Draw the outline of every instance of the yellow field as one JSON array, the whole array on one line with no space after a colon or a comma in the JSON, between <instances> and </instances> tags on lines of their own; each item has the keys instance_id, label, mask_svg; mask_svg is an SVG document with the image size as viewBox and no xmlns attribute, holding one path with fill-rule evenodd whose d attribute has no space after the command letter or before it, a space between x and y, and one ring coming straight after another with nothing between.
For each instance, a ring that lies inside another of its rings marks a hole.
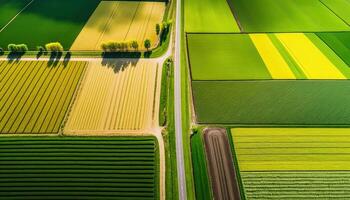
<instances>
[{"instance_id":1,"label":"yellow field","mask_svg":"<svg viewBox=\"0 0 350 200\"><path fill-rule=\"evenodd\" d=\"M277 49L273 44L267 35L268 34L249 34L250 37L268 69L273 79L293 79L297 78L295 76Z\"/></svg>"},{"instance_id":2,"label":"yellow field","mask_svg":"<svg viewBox=\"0 0 350 200\"><path fill-rule=\"evenodd\" d=\"M102 66L101 61L94 61L90 62L89 67L84 79L71 113L65 129L66 132L93 131L113 131L124 130L128 131L143 130L147 131L151 129L154 121L158 114L154 111L156 99L160 97L154 93L157 93L155 88L159 83L161 76L157 75L161 69L156 61L148 60L139 61L137 60L119 60L108 61L107 66Z\"/></svg>"},{"instance_id":3,"label":"yellow field","mask_svg":"<svg viewBox=\"0 0 350 200\"><path fill-rule=\"evenodd\" d=\"M165 3L159 2L138 2L116 1L102 1L96 9L72 45L71 50L101 50L100 45L105 42L112 41L123 41L138 40L140 49L143 49L143 43L146 38L151 40L152 45L156 45L158 41L155 29L156 24L162 22L165 9Z\"/></svg>"},{"instance_id":4,"label":"yellow field","mask_svg":"<svg viewBox=\"0 0 350 200\"><path fill-rule=\"evenodd\" d=\"M347 79L330 60L307 38L307 36L302 33L291 33L289 34L276 34L277 37L282 43L289 53L302 69L304 73L308 79Z\"/></svg>"}]
</instances>

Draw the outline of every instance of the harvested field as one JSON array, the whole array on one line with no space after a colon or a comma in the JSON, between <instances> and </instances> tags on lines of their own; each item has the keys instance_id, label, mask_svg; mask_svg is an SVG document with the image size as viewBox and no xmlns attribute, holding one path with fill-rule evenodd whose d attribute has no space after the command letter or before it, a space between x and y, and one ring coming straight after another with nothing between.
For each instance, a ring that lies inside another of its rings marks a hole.
<instances>
[{"instance_id":1,"label":"harvested field","mask_svg":"<svg viewBox=\"0 0 350 200\"><path fill-rule=\"evenodd\" d=\"M156 24L162 22L165 9L165 3L161 2L111 1L102 1L88 21L72 45L71 50L101 50L100 46L102 43L110 41L124 41L137 40L141 49L144 49L143 43L146 38L150 39L153 46L157 45L158 39L155 29Z\"/></svg>"},{"instance_id":2,"label":"harvested field","mask_svg":"<svg viewBox=\"0 0 350 200\"><path fill-rule=\"evenodd\" d=\"M86 22L97 6L100 0L88 0L90 1L82 0L47 0L41 1L35 0L32 4L25 9L21 14L17 16L15 20L10 23L0 34L0 46L5 47L11 43L23 43L27 44L30 50L36 50L36 47L40 45L45 45L46 43L58 41L62 44L65 49L69 49Z\"/></svg>"},{"instance_id":3,"label":"harvested field","mask_svg":"<svg viewBox=\"0 0 350 200\"><path fill-rule=\"evenodd\" d=\"M204 130L204 138L206 153L208 161L209 168L209 172L211 179L212 186L214 199L240 199L240 195L234 168L230 146L225 129L217 128L209 128Z\"/></svg>"},{"instance_id":4,"label":"harvested field","mask_svg":"<svg viewBox=\"0 0 350 200\"><path fill-rule=\"evenodd\" d=\"M350 124L350 97L349 93L350 89L350 82L346 80L297 80L299 81L287 80L261 81L193 81L192 85L196 115L198 123L225 124L274 124L323 125L321 124L334 125L343 125Z\"/></svg>"},{"instance_id":5,"label":"harvested field","mask_svg":"<svg viewBox=\"0 0 350 200\"><path fill-rule=\"evenodd\" d=\"M13 62L1 61L0 64L0 133L57 133L62 123L79 81L87 63L85 62L77 62L73 61L68 63L62 62L27 61Z\"/></svg>"},{"instance_id":6,"label":"harvested field","mask_svg":"<svg viewBox=\"0 0 350 200\"><path fill-rule=\"evenodd\" d=\"M228 0L233 2L235 12L244 32L311 32L334 31L349 31L350 27L340 18L329 9L319 0L285 0L281 1L271 0Z\"/></svg>"},{"instance_id":7,"label":"harvested field","mask_svg":"<svg viewBox=\"0 0 350 200\"><path fill-rule=\"evenodd\" d=\"M66 200L77 199L117 199L150 200L159 199L159 159L158 144L155 138L151 137L0 137L0 198L8 200L13 199L34 199L38 200L57 199Z\"/></svg>"},{"instance_id":8,"label":"harvested field","mask_svg":"<svg viewBox=\"0 0 350 200\"><path fill-rule=\"evenodd\" d=\"M161 68L155 60L144 60L140 61L136 59L118 59L112 60L95 61L91 61L86 75L84 79L66 126L64 131L72 132L97 131L139 130L147 130L151 129L154 123L158 124L154 118L159 115L155 110L155 101L159 99L159 92L156 92L155 86L160 91L159 83L161 78Z\"/></svg>"}]
</instances>

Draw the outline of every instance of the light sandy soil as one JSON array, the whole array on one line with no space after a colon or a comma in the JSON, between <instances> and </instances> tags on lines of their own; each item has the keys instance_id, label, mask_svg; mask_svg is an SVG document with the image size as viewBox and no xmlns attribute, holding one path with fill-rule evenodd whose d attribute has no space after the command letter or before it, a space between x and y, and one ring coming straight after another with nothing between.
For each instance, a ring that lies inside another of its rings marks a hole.
<instances>
[{"instance_id":1,"label":"light sandy soil","mask_svg":"<svg viewBox=\"0 0 350 200\"><path fill-rule=\"evenodd\" d=\"M102 43L110 41L125 41L136 40L138 41L140 50L144 49L143 44L144 40L148 38L151 42L154 47L158 42L158 38L156 34L155 27L157 23L161 23L162 21L165 9L165 3L159 2L148 2L106 1L102 1L96 9L74 42L70 50L74 51L81 50L79 51L90 50L101 50L100 46Z\"/></svg>"}]
</instances>

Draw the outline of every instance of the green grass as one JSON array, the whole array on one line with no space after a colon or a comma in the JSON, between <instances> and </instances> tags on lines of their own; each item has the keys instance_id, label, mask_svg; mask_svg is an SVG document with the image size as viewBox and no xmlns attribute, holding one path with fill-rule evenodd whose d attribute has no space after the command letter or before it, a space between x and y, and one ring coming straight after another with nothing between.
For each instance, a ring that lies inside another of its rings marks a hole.
<instances>
[{"instance_id":1,"label":"green grass","mask_svg":"<svg viewBox=\"0 0 350 200\"><path fill-rule=\"evenodd\" d=\"M240 32L239 28L231 11L229 6L225 0L187 0L184 2L185 10L185 32L213 32L215 33L220 32Z\"/></svg>"},{"instance_id":2,"label":"green grass","mask_svg":"<svg viewBox=\"0 0 350 200\"><path fill-rule=\"evenodd\" d=\"M4 199L71 199L77 197L87 199L159 199L158 189L159 185L159 164L158 147L156 139L152 137L0 137L1 150L0 155L1 164L0 169L0 197Z\"/></svg>"},{"instance_id":3,"label":"green grass","mask_svg":"<svg viewBox=\"0 0 350 200\"><path fill-rule=\"evenodd\" d=\"M0 84L0 133L56 133L58 132L70 104L78 83L86 66L86 62L71 62L66 64L62 62L54 63L39 61L28 62L24 61L18 62L10 62L4 61L0 63L0 75L1 79Z\"/></svg>"},{"instance_id":4,"label":"green grass","mask_svg":"<svg viewBox=\"0 0 350 200\"><path fill-rule=\"evenodd\" d=\"M286 0L282 1L270 0L229 0L233 2L235 12L242 27L245 32L308 32L331 31L346 31L350 30L350 27L318 0Z\"/></svg>"},{"instance_id":5,"label":"green grass","mask_svg":"<svg viewBox=\"0 0 350 200\"><path fill-rule=\"evenodd\" d=\"M341 125L350 124L350 108L348 104L350 97L347 92L350 91L350 82L346 81L338 81L324 80L320 81L314 80L299 80L297 81L195 81L192 83L195 108L198 122L215 124L219 123L230 124L276 124L317 125Z\"/></svg>"},{"instance_id":6,"label":"green grass","mask_svg":"<svg viewBox=\"0 0 350 200\"><path fill-rule=\"evenodd\" d=\"M0 0L0 6L1 4L0 11L0 29L1 29L14 17L31 1L29 0Z\"/></svg>"},{"instance_id":7,"label":"green grass","mask_svg":"<svg viewBox=\"0 0 350 200\"><path fill-rule=\"evenodd\" d=\"M35 50L37 45L45 45L46 43L58 41L62 44L65 49L69 49L73 42L100 1L101 0L77 0L73 1L69 0L51 0L49 1L35 1L23 12L4 30L0 34L0 46L6 47L10 43L24 43L28 45L29 49Z\"/></svg>"},{"instance_id":8,"label":"green grass","mask_svg":"<svg viewBox=\"0 0 350 200\"><path fill-rule=\"evenodd\" d=\"M191 137L192 162L194 175L195 187L196 199L212 199L212 192L209 180L207 166L207 161L205 153L205 150L202 137L202 134L198 132Z\"/></svg>"},{"instance_id":9,"label":"green grass","mask_svg":"<svg viewBox=\"0 0 350 200\"><path fill-rule=\"evenodd\" d=\"M331 10L339 17L344 20L347 24L350 24L350 2L346 0L320 0L321 2Z\"/></svg>"},{"instance_id":10,"label":"green grass","mask_svg":"<svg viewBox=\"0 0 350 200\"><path fill-rule=\"evenodd\" d=\"M188 34L188 51L192 76L192 80L230 80L234 79L238 80L245 79L272 79L264 63L254 45L248 35L234 34Z\"/></svg>"},{"instance_id":11,"label":"green grass","mask_svg":"<svg viewBox=\"0 0 350 200\"><path fill-rule=\"evenodd\" d=\"M169 59L167 59L163 64L162 70L161 87L160 99L159 114L159 125L162 126L166 125L167 119L167 107L169 92L169 82L170 70L167 63L169 62Z\"/></svg>"}]
</instances>

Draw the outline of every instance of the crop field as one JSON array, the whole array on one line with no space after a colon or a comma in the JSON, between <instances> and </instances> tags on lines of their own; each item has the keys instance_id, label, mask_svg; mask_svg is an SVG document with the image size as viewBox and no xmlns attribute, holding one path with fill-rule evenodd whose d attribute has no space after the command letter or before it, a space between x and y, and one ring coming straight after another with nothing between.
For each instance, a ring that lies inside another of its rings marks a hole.
<instances>
[{"instance_id":1,"label":"crop field","mask_svg":"<svg viewBox=\"0 0 350 200\"><path fill-rule=\"evenodd\" d=\"M340 58L344 60L345 64L346 62L349 67L350 65L350 56L349 58L350 50L350 32L341 32L337 33L317 33L318 36L337 54Z\"/></svg>"},{"instance_id":2,"label":"crop field","mask_svg":"<svg viewBox=\"0 0 350 200\"><path fill-rule=\"evenodd\" d=\"M0 30L14 17L15 17L17 13L21 11L27 4L31 2L31 0L0 0Z\"/></svg>"},{"instance_id":3,"label":"crop field","mask_svg":"<svg viewBox=\"0 0 350 200\"><path fill-rule=\"evenodd\" d=\"M335 53L316 35L312 33L281 33L277 34L187 34L190 65L192 76L192 80L237 80L280 79L346 79L350 78L350 70L347 64ZM211 49L206 47L211 45Z\"/></svg>"},{"instance_id":4,"label":"crop field","mask_svg":"<svg viewBox=\"0 0 350 200\"><path fill-rule=\"evenodd\" d=\"M2 61L0 63L0 133L57 133L62 123L75 91L78 83L87 63L85 62L71 62L67 63L63 62L29 61L12 62Z\"/></svg>"},{"instance_id":5,"label":"crop field","mask_svg":"<svg viewBox=\"0 0 350 200\"><path fill-rule=\"evenodd\" d=\"M0 160L1 164L0 169L0 199L46 199L140 199L144 200L149 199L159 199L159 165L158 144L155 138L151 137L0 137Z\"/></svg>"},{"instance_id":6,"label":"crop field","mask_svg":"<svg viewBox=\"0 0 350 200\"><path fill-rule=\"evenodd\" d=\"M59 41L66 50L70 47L88 19L93 12L100 1L101 0L73 0L75 1L67 0L52 0L46 1L35 1L13 20L0 34L0 46L5 47L11 43L26 43L30 49L35 50L37 45L44 45L50 42Z\"/></svg>"},{"instance_id":7,"label":"crop field","mask_svg":"<svg viewBox=\"0 0 350 200\"><path fill-rule=\"evenodd\" d=\"M350 24L350 12L349 14L350 8L350 2L346 0L319 0L327 7L342 19L348 24Z\"/></svg>"},{"instance_id":8,"label":"crop field","mask_svg":"<svg viewBox=\"0 0 350 200\"><path fill-rule=\"evenodd\" d=\"M105 42L114 41L124 41L137 40L140 46L140 49L143 49L143 43L145 39L150 39L152 44L155 46L157 44L158 40L155 29L157 23L161 23L162 21L165 9L165 3L161 2L148 2L126 1L102 1L98 6L72 45L71 50L101 50L100 45Z\"/></svg>"},{"instance_id":9,"label":"crop field","mask_svg":"<svg viewBox=\"0 0 350 200\"><path fill-rule=\"evenodd\" d=\"M233 3L235 13L242 27L243 31L248 32L311 32L334 31L350 31L350 27L319 0L286 0L282 1L268 0L231 0Z\"/></svg>"},{"instance_id":10,"label":"crop field","mask_svg":"<svg viewBox=\"0 0 350 200\"><path fill-rule=\"evenodd\" d=\"M152 127L155 117L159 115L154 110L156 102L159 98L159 95L155 88L160 89L159 83L161 76L161 69L156 61L148 60L150 61L127 60L116 59L118 60L109 60L105 63L98 61L94 61L90 62L88 71L79 92L66 126L65 131L71 132L93 130L101 131L118 130L148 130Z\"/></svg>"},{"instance_id":11,"label":"crop field","mask_svg":"<svg viewBox=\"0 0 350 200\"><path fill-rule=\"evenodd\" d=\"M347 189L349 185L350 147L350 129L342 128L233 128L231 130L245 193L247 199L267 199L296 198L301 199L322 198L331 199L336 198L343 199L347 199L350 195Z\"/></svg>"},{"instance_id":12,"label":"crop field","mask_svg":"<svg viewBox=\"0 0 350 200\"><path fill-rule=\"evenodd\" d=\"M185 8L185 32L211 32L215 33L220 32L240 32L238 25L234 17L226 0L184 0Z\"/></svg>"},{"instance_id":13,"label":"crop field","mask_svg":"<svg viewBox=\"0 0 350 200\"><path fill-rule=\"evenodd\" d=\"M348 92L350 89L350 82L346 80L342 81L328 80L309 80L287 81L274 81L194 81L192 84L194 103L198 123L221 124L296 124L305 125L320 124L337 125L350 124L350 109L349 105L350 97Z\"/></svg>"}]
</instances>

